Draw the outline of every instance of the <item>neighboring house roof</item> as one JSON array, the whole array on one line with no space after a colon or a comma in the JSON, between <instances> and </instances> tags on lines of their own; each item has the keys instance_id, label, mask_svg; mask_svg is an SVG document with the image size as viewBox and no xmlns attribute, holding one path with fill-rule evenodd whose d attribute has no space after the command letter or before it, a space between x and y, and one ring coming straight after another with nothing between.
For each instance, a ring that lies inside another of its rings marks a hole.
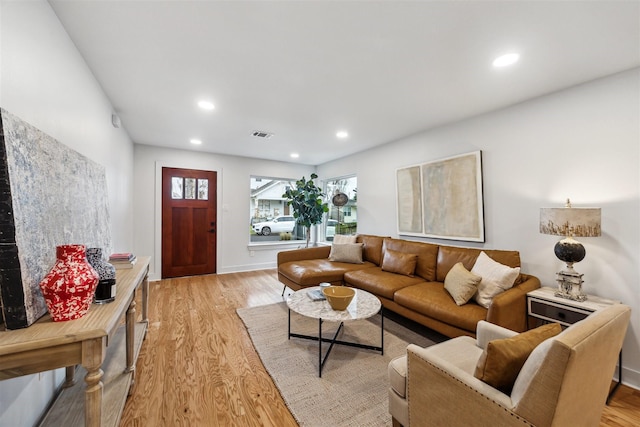
<instances>
[{"instance_id":1,"label":"neighboring house roof","mask_svg":"<svg viewBox=\"0 0 640 427\"><path fill-rule=\"evenodd\" d=\"M266 193L273 192L277 187L284 187L286 185L282 181L272 180L265 184L251 191L251 198L261 198L258 196L262 196L269 195ZM273 194L268 197L260 197L263 198L268 198L274 200L283 200L282 194L284 193L284 188L282 188L276 197L273 196Z\"/></svg>"}]
</instances>

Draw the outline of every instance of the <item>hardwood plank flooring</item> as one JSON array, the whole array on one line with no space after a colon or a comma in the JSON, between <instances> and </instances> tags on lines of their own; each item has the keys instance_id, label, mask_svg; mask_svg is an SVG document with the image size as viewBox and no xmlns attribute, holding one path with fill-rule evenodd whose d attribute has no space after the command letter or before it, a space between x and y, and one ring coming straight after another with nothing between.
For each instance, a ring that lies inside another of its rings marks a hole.
<instances>
[{"instance_id":1,"label":"hardwood plank flooring","mask_svg":"<svg viewBox=\"0 0 640 427\"><path fill-rule=\"evenodd\" d=\"M121 427L138 426L142 427L207 426L270 426L285 427L297 425L255 351L242 322L236 314L236 308L257 306L281 301L282 284L278 282L275 269L260 271L169 279L150 283L149 330L137 363L135 389L127 402L120 423ZM610 404L603 411L600 427L640 426L640 391L621 385Z\"/></svg>"}]
</instances>

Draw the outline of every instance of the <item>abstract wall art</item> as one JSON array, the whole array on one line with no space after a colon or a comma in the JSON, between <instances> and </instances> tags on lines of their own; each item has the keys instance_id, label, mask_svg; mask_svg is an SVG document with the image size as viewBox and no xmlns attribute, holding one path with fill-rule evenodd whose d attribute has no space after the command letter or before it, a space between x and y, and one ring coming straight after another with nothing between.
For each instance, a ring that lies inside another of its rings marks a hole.
<instances>
[{"instance_id":1,"label":"abstract wall art","mask_svg":"<svg viewBox=\"0 0 640 427\"><path fill-rule=\"evenodd\" d=\"M484 242L484 229L481 150L474 152L398 169L396 173L397 188L398 234L405 235L465 241Z\"/></svg>"},{"instance_id":2,"label":"abstract wall art","mask_svg":"<svg viewBox=\"0 0 640 427\"><path fill-rule=\"evenodd\" d=\"M111 253L111 237L105 169L101 166L5 110L0 108L0 297L2 307L2 318L7 329L16 329L29 326L46 313L46 307L38 284L56 261L56 246L68 244L83 244L89 247L102 248L105 253Z\"/></svg>"}]
</instances>

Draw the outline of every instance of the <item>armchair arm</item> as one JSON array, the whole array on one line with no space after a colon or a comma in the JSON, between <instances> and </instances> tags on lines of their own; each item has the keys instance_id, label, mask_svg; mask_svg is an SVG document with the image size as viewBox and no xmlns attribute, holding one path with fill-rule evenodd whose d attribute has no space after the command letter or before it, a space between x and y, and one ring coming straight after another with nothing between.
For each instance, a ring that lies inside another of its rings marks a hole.
<instances>
[{"instance_id":1,"label":"armchair arm","mask_svg":"<svg viewBox=\"0 0 640 427\"><path fill-rule=\"evenodd\" d=\"M319 259L328 258L331 250L331 246L319 246L315 247L282 251L277 254L277 264L278 266L284 263L295 261L305 260L310 259Z\"/></svg>"},{"instance_id":2,"label":"armchair arm","mask_svg":"<svg viewBox=\"0 0 640 427\"><path fill-rule=\"evenodd\" d=\"M454 416L456 425L470 425L483 427L532 425L511 411L512 405L510 397L476 378L471 374L443 359L430 355L428 350L414 345L409 345L407 349L408 370L407 374L408 390L409 422L412 427L443 425L450 425Z\"/></svg>"},{"instance_id":3,"label":"armchair arm","mask_svg":"<svg viewBox=\"0 0 640 427\"><path fill-rule=\"evenodd\" d=\"M509 338L514 336L519 333L485 321L479 321L477 325L476 336L477 342L477 346L485 350L488 342L495 339L500 339Z\"/></svg>"},{"instance_id":4,"label":"armchair arm","mask_svg":"<svg viewBox=\"0 0 640 427\"><path fill-rule=\"evenodd\" d=\"M525 280L519 284L496 296L493 300L489 308L487 315L487 321L517 332L524 332L527 328L527 318L526 295L529 292L540 287L540 281L536 276L525 275Z\"/></svg>"}]
</instances>

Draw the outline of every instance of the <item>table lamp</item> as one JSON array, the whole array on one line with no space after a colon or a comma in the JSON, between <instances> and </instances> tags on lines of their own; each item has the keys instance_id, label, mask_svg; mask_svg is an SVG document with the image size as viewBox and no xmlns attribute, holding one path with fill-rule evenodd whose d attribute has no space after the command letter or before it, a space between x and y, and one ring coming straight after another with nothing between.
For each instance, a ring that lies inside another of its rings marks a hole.
<instances>
[{"instance_id":1,"label":"table lamp","mask_svg":"<svg viewBox=\"0 0 640 427\"><path fill-rule=\"evenodd\" d=\"M567 264L565 269L557 273L558 289L555 294L556 296L578 301L584 301L587 297L582 291L583 275L574 271L573 264L582 260L586 254L584 246L573 237L597 237L601 235L601 208L575 208L571 206L571 202L568 198L564 208L540 208L540 233L551 235L565 236L553 247L556 257Z\"/></svg>"}]
</instances>

